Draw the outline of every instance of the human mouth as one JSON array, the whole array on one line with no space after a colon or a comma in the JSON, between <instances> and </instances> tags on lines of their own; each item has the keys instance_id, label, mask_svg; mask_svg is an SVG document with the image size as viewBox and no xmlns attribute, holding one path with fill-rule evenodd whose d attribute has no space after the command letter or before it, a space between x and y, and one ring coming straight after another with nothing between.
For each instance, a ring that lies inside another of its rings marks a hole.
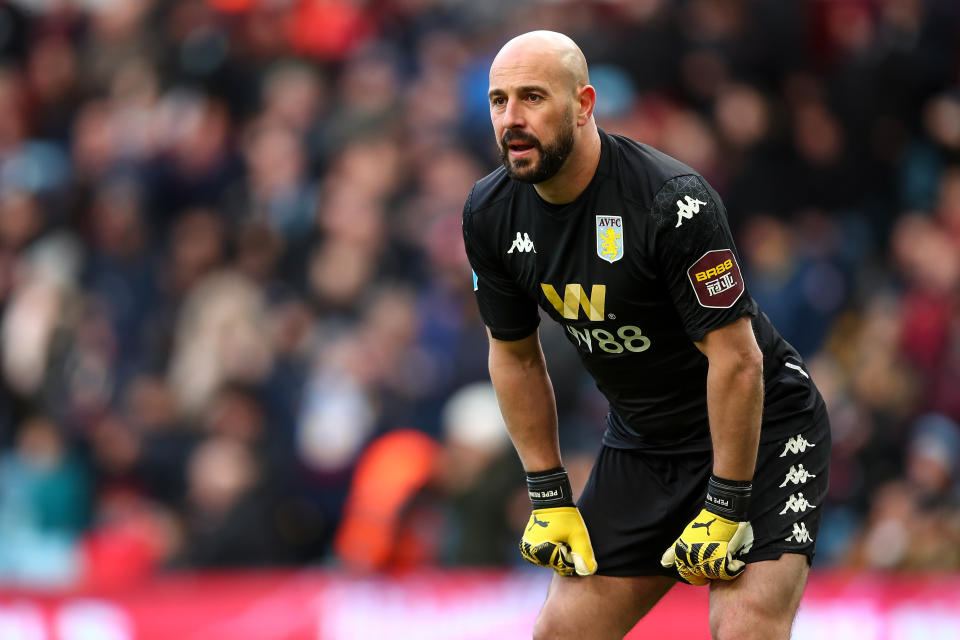
<instances>
[{"instance_id":1,"label":"human mouth","mask_svg":"<svg viewBox=\"0 0 960 640\"><path fill-rule=\"evenodd\" d=\"M522 157L531 153L536 148L533 144L516 142L507 144L510 157Z\"/></svg>"},{"instance_id":2,"label":"human mouth","mask_svg":"<svg viewBox=\"0 0 960 640\"><path fill-rule=\"evenodd\" d=\"M524 139L511 139L505 141L504 145L508 153L512 157L522 157L531 153L537 146L535 141Z\"/></svg>"}]
</instances>

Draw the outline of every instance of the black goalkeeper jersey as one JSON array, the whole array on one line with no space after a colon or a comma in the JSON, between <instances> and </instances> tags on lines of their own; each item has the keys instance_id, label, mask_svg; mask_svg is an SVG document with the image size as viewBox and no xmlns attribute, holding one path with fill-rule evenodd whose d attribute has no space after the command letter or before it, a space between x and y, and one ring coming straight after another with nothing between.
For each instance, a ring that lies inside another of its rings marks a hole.
<instances>
[{"instance_id":1,"label":"black goalkeeper jersey","mask_svg":"<svg viewBox=\"0 0 960 640\"><path fill-rule=\"evenodd\" d=\"M765 401L762 441L786 436L776 428L783 418L814 410L817 394L796 351L777 333L748 292L720 198L696 171L647 145L600 131L602 150L596 174L582 194L568 205L553 205L540 198L532 185L512 181L502 167L475 184L464 207L463 230L466 249L474 274L474 286L482 317L495 339L514 340L529 336L539 325L538 306L560 324L611 407L603 443L611 447L682 452L710 450L706 395L707 358L693 345L708 332L749 314L764 357Z\"/></svg>"}]
</instances>

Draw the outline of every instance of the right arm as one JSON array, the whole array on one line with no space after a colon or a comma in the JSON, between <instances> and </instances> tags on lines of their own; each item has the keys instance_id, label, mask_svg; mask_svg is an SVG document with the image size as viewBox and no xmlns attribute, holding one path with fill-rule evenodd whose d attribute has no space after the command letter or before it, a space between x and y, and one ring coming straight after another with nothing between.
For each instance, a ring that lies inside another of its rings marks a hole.
<instances>
[{"instance_id":1,"label":"right arm","mask_svg":"<svg viewBox=\"0 0 960 640\"><path fill-rule=\"evenodd\" d=\"M584 521L573 502L570 482L561 464L555 397L540 344L537 329L539 318L536 301L520 288L509 271L473 231L473 220L470 214L471 193L464 210L463 224L465 248L474 272L474 289L489 338L489 371L504 421L525 470L529 495L533 509L519 546L522 556L533 564L552 568L560 575L591 575L598 568Z\"/></svg>"},{"instance_id":2,"label":"right arm","mask_svg":"<svg viewBox=\"0 0 960 640\"><path fill-rule=\"evenodd\" d=\"M475 231L475 221L470 208L474 195L472 190L464 208L463 227L464 247L474 273L474 289L480 313L487 330L489 345L489 370L504 422L528 476L561 467L555 398L540 344L537 330L540 320L536 299L521 287L500 253L493 249L493 245L506 246L502 228L498 240L495 226L497 218L493 217Z\"/></svg>"},{"instance_id":3,"label":"right arm","mask_svg":"<svg viewBox=\"0 0 960 640\"><path fill-rule=\"evenodd\" d=\"M563 576L577 575L586 576L596 572L597 564L586 527L578 509L574 506L569 480L561 465L555 398L536 330L520 340L505 341L494 338L488 330L490 346L489 370L505 423L527 474L527 482L533 510L520 543L520 552L526 560L536 565L550 567Z\"/></svg>"},{"instance_id":4,"label":"right arm","mask_svg":"<svg viewBox=\"0 0 960 640\"><path fill-rule=\"evenodd\" d=\"M489 367L490 375L507 428L524 468L528 473L561 467L561 460L557 424L557 414L553 389L547 370L537 331L520 340L502 341L491 336L488 328L489 346Z\"/></svg>"}]
</instances>

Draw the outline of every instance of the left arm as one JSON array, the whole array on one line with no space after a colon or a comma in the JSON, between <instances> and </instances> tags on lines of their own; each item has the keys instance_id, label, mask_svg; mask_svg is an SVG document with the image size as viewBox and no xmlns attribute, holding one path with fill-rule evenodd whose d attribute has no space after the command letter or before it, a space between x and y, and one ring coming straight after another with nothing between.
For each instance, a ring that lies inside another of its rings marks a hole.
<instances>
[{"instance_id":1,"label":"left arm","mask_svg":"<svg viewBox=\"0 0 960 640\"><path fill-rule=\"evenodd\" d=\"M759 441L763 402L763 369L762 354L757 344L749 317L742 317L732 323L708 332L696 345L709 361L707 380L707 402L714 460L713 473L716 477L738 481L750 481L753 476Z\"/></svg>"},{"instance_id":2,"label":"left arm","mask_svg":"<svg viewBox=\"0 0 960 640\"><path fill-rule=\"evenodd\" d=\"M713 474L709 481L704 508L684 530L675 543L664 552L660 563L665 567L675 567L682 579L693 585L703 585L715 579L729 580L741 575L745 566L744 561L737 558L742 549L749 548L753 540L752 528L747 518L752 479L758 451L763 402L762 354L756 342L749 317L741 317L731 323L707 332L695 345L708 357L707 401L713 452Z\"/></svg>"},{"instance_id":3,"label":"left arm","mask_svg":"<svg viewBox=\"0 0 960 640\"><path fill-rule=\"evenodd\" d=\"M753 535L749 519L750 494L758 450L763 406L763 358L752 329L751 317L758 311L746 288L720 197L697 175L682 175L665 182L654 198L653 214L658 223L655 239L658 266L686 331L707 359L706 400L713 455L713 472L707 483L703 508L660 559L663 567L675 567L680 578L697 586L716 579L731 580L742 573L746 564L738 556L752 545Z\"/></svg>"}]
</instances>

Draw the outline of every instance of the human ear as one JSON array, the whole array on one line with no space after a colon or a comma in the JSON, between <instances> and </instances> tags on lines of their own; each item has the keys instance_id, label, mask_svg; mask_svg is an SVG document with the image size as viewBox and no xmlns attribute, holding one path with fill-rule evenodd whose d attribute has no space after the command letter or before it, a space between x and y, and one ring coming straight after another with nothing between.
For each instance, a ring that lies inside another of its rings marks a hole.
<instances>
[{"instance_id":1,"label":"human ear","mask_svg":"<svg viewBox=\"0 0 960 640\"><path fill-rule=\"evenodd\" d=\"M577 125L582 126L589 122L593 115L594 108L596 103L596 90L590 85L583 85L578 88L576 93L577 105Z\"/></svg>"}]
</instances>

